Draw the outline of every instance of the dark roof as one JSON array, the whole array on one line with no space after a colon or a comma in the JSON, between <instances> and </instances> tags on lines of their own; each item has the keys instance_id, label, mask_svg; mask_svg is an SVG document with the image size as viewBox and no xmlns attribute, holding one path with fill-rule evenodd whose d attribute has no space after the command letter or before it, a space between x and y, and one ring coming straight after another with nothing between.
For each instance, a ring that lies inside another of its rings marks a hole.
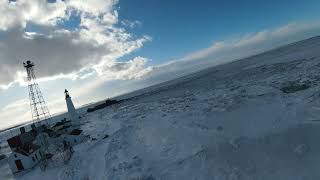
<instances>
[{"instance_id":1,"label":"dark roof","mask_svg":"<svg viewBox=\"0 0 320 180\"><path fill-rule=\"evenodd\" d=\"M78 129L74 129L73 131L68 134L73 135L80 135L82 131L83 130Z\"/></svg>"},{"instance_id":2,"label":"dark roof","mask_svg":"<svg viewBox=\"0 0 320 180\"><path fill-rule=\"evenodd\" d=\"M20 135L16 135L18 136L14 136L8 139L7 138L8 145L12 148L14 148L22 145L21 138L20 140Z\"/></svg>"},{"instance_id":3,"label":"dark roof","mask_svg":"<svg viewBox=\"0 0 320 180\"><path fill-rule=\"evenodd\" d=\"M60 121L56 123L53 127L55 127L66 124L67 123L72 121L70 120L66 121Z\"/></svg>"},{"instance_id":4,"label":"dark roof","mask_svg":"<svg viewBox=\"0 0 320 180\"><path fill-rule=\"evenodd\" d=\"M69 126L64 126L58 129L59 130L67 129L68 128L72 126L73 125L67 125Z\"/></svg>"},{"instance_id":5,"label":"dark roof","mask_svg":"<svg viewBox=\"0 0 320 180\"><path fill-rule=\"evenodd\" d=\"M36 132L31 130L31 131L21 134L14 136L8 139L7 140L8 144L11 148L15 148L19 146L23 146L27 144L31 144L33 140L34 140L36 136Z\"/></svg>"},{"instance_id":6,"label":"dark roof","mask_svg":"<svg viewBox=\"0 0 320 180\"><path fill-rule=\"evenodd\" d=\"M55 135L55 132L51 129L44 129L43 132L48 134L50 138L51 137Z\"/></svg>"},{"instance_id":7,"label":"dark roof","mask_svg":"<svg viewBox=\"0 0 320 180\"><path fill-rule=\"evenodd\" d=\"M22 154L26 156L28 156L40 148L40 146L33 144L31 144L23 148L19 148L15 149L15 152Z\"/></svg>"}]
</instances>

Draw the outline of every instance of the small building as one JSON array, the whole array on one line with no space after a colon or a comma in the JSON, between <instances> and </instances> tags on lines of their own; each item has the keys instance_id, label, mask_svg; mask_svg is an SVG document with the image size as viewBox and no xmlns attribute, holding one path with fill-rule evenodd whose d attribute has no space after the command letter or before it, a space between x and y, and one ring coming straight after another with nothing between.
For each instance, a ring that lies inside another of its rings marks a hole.
<instances>
[{"instance_id":1,"label":"small building","mask_svg":"<svg viewBox=\"0 0 320 180\"><path fill-rule=\"evenodd\" d=\"M32 150L31 148L29 152L23 151L13 151L8 158L8 163L13 173L17 173L21 171L33 168L35 166L41 161L42 155L40 151L40 147L36 145L32 145Z\"/></svg>"},{"instance_id":2,"label":"small building","mask_svg":"<svg viewBox=\"0 0 320 180\"><path fill-rule=\"evenodd\" d=\"M62 119L64 120L57 122L53 127L52 125L51 129L58 134L70 133L73 129L72 125L71 120Z\"/></svg>"},{"instance_id":3,"label":"small building","mask_svg":"<svg viewBox=\"0 0 320 180\"><path fill-rule=\"evenodd\" d=\"M7 141L12 151L8 158L8 163L13 173L17 173L21 171L33 168L36 165L41 161L43 154L40 150L40 146L37 145L33 143L36 137L36 132L33 130L26 132L23 126L20 130L21 134L18 135L10 138Z\"/></svg>"},{"instance_id":4,"label":"small building","mask_svg":"<svg viewBox=\"0 0 320 180\"><path fill-rule=\"evenodd\" d=\"M78 144L84 141L85 140L85 136L82 134L82 130L78 129L74 129L74 130L67 134L63 134L62 137L63 135L63 140L67 142L70 146L73 146Z\"/></svg>"}]
</instances>

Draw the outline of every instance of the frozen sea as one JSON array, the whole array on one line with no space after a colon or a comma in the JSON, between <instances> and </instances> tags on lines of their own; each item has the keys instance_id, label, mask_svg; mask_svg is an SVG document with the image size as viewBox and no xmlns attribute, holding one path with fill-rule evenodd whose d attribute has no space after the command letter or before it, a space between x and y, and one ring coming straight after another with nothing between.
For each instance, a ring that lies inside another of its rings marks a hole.
<instances>
[{"instance_id":1,"label":"frozen sea","mask_svg":"<svg viewBox=\"0 0 320 180\"><path fill-rule=\"evenodd\" d=\"M32 180L37 179L58 180L154 180L158 179L223 180L313 180L320 179L319 163L320 159L320 100L320 50L320 37L310 39L279 48L259 55L203 70L203 71L135 92L119 98L130 97L129 99L118 104L90 113L83 113L82 128L85 134L90 136L89 140L75 147L75 152L68 164L49 169L43 172L37 167L24 175L12 176L5 159L1 161L0 170L0 179L17 179ZM10 153L7 148L2 148L1 153Z\"/></svg>"}]
</instances>

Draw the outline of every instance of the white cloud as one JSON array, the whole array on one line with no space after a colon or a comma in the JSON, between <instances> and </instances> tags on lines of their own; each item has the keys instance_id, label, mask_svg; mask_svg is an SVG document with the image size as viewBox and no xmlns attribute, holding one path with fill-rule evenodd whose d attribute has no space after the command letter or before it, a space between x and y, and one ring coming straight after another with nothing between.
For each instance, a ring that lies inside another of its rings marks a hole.
<instances>
[{"instance_id":1,"label":"white cloud","mask_svg":"<svg viewBox=\"0 0 320 180\"><path fill-rule=\"evenodd\" d=\"M141 57L137 57L127 62L106 61L103 61L103 63L98 65L96 69L99 75L106 77L108 79L132 79L139 78L150 72L151 68L146 68L145 66L148 60L145 58Z\"/></svg>"},{"instance_id":2,"label":"white cloud","mask_svg":"<svg viewBox=\"0 0 320 180\"><path fill-rule=\"evenodd\" d=\"M129 20L122 20L121 23L123 26L128 26L126 27L134 28L142 25L142 23L140 21L136 20L131 21Z\"/></svg>"},{"instance_id":3,"label":"white cloud","mask_svg":"<svg viewBox=\"0 0 320 180\"><path fill-rule=\"evenodd\" d=\"M0 116L2 121L0 121L0 129L3 129L11 127L17 125L21 124L21 122L26 122L31 120L31 117L29 105L29 100L27 99L19 99L8 104L0 110Z\"/></svg>"},{"instance_id":4,"label":"white cloud","mask_svg":"<svg viewBox=\"0 0 320 180\"><path fill-rule=\"evenodd\" d=\"M13 1L9 2L8 0L0 0L0 11L2 15L0 19L0 30L7 30L15 26L25 27L28 21L41 24L55 24L59 18L67 18L65 13L67 5L63 1L59 0L55 3L48 3L44 0L35 0L31 1L27 0L23 0Z\"/></svg>"},{"instance_id":5,"label":"white cloud","mask_svg":"<svg viewBox=\"0 0 320 180\"><path fill-rule=\"evenodd\" d=\"M29 100L27 99L21 99L16 101L15 101L9 104L8 104L4 107L1 109L4 111L10 110L18 108L22 106L26 106L25 105L29 106Z\"/></svg>"},{"instance_id":6,"label":"white cloud","mask_svg":"<svg viewBox=\"0 0 320 180\"><path fill-rule=\"evenodd\" d=\"M118 3L118 0L92 0L88 1L84 0L66 0L66 5L72 8L73 8L82 13L82 12L91 14L95 16L97 16L101 14L106 14L112 12L114 9L114 5Z\"/></svg>"},{"instance_id":7,"label":"white cloud","mask_svg":"<svg viewBox=\"0 0 320 180\"><path fill-rule=\"evenodd\" d=\"M90 1L76 0L58 0L54 3L49 3L45 0L20 0L16 2L12 2L0 0L0 13L5 15L7 18L0 18L0 61L2 65L0 68L0 88L7 88L15 83L24 84L24 76L21 76L22 68L22 61L29 59L35 61L37 70L37 75L44 80L67 78L75 79L88 77L94 74L102 74L94 72L103 69L100 65L111 63L117 64L122 67L121 74L128 74L124 68L128 68L128 72L133 72L132 68L135 67L141 70L141 66L127 66L134 63L130 61L127 63L118 62L118 59L142 47L144 43L152 39L147 36L135 38L123 28L116 27L118 20L118 14L116 6L118 0L94 0ZM78 15L81 21L78 27L74 30L67 30L58 25L69 19L72 14ZM33 31L27 32L28 28L28 24L33 26ZM108 69L104 69L106 74ZM120 75L119 77L124 77L124 75Z\"/></svg>"}]
</instances>

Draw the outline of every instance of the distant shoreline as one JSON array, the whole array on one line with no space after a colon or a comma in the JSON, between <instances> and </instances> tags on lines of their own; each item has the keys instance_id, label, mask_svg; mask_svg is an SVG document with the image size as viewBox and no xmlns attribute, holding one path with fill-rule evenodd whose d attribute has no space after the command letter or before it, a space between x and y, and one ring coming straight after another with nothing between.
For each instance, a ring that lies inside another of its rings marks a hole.
<instances>
[{"instance_id":1,"label":"distant shoreline","mask_svg":"<svg viewBox=\"0 0 320 180\"><path fill-rule=\"evenodd\" d=\"M21 124L10 127L2 130L0 130L0 133L2 133L16 128L22 126L24 126L30 123L31 122L28 122Z\"/></svg>"},{"instance_id":2,"label":"distant shoreline","mask_svg":"<svg viewBox=\"0 0 320 180\"><path fill-rule=\"evenodd\" d=\"M10 127L4 129L0 129L0 133L2 133L9 130L15 129L15 128L24 126L28 125L32 123L32 120L30 120L30 121L22 123L23 124L20 124ZM60 112L62 113L58 113L51 116L53 117L50 118L54 118L59 116L67 112ZM43 121L42 119L41 121Z\"/></svg>"}]
</instances>

